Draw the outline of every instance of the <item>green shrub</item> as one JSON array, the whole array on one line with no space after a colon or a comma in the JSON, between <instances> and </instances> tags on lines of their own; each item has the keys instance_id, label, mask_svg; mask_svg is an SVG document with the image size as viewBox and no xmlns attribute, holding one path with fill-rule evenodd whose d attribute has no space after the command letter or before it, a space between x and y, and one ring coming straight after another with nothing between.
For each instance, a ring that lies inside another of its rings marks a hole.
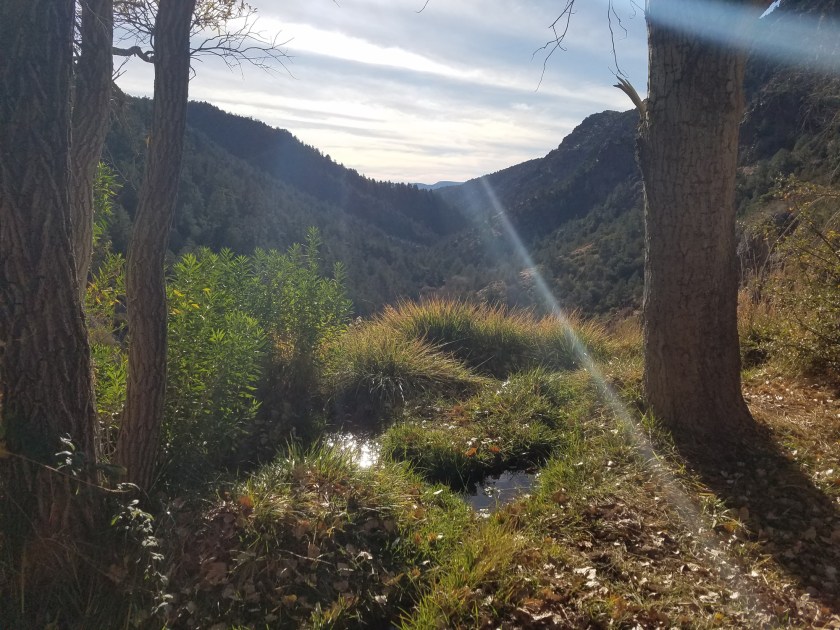
<instances>
[{"instance_id":1,"label":"green shrub","mask_svg":"<svg viewBox=\"0 0 840 630\"><path fill-rule=\"evenodd\" d=\"M174 265L167 285L168 315L167 388L162 443L162 463L168 480L201 478L241 447L246 433L272 438L259 440L271 446L288 436L289 422L275 422L283 413L266 413L256 422L261 401L272 411L294 408L306 422L312 421L312 396L318 392L326 342L335 338L346 325L351 307L345 293L343 270L337 265L333 277L321 277L318 268L318 233L312 230L305 248L295 245L285 254L260 251L253 258L238 256L226 249L217 254L205 248L186 255ZM126 357L123 343L124 258L106 251L88 287L86 302L92 341L103 449L107 456L113 449L125 397Z\"/></svg>"},{"instance_id":2,"label":"green shrub","mask_svg":"<svg viewBox=\"0 0 840 630\"><path fill-rule=\"evenodd\" d=\"M261 376L266 344L266 334L253 317L236 307L244 305L240 290L246 283L249 271L247 259L226 253L216 254L203 249L197 255L189 254L176 263L168 289L169 315L168 375L163 435L162 462L169 478L192 476L199 478L231 453L255 417L259 404L254 394Z\"/></svg>"},{"instance_id":3,"label":"green shrub","mask_svg":"<svg viewBox=\"0 0 840 630\"><path fill-rule=\"evenodd\" d=\"M120 419L125 406L126 398L127 370L127 354L118 344L91 343L91 355L93 367L97 417L99 425L98 431L101 454L106 460L110 460L116 443Z\"/></svg>"},{"instance_id":4,"label":"green shrub","mask_svg":"<svg viewBox=\"0 0 840 630\"><path fill-rule=\"evenodd\" d=\"M113 253L108 231L114 212L114 205L113 201L121 187L115 172L105 164L100 162L98 166L94 181L94 218L92 235L93 241L92 266L96 269L104 256Z\"/></svg>"},{"instance_id":5,"label":"green shrub","mask_svg":"<svg viewBox=\"0 0 840 630\"><path fill-rule=\"evenodd\" d=\"M256 250L253 260L253 271L258 289L253 292L250 310L277 342L284 345L291 357L316 357L324 343L336 337L347 326L352 306L346 294L346 274L340 262L334 266L332 277L322 276L320 269L320 237L317 229L312 228L308 231L306 245L294 244L285 255L274 251Z\"/></svg>"},{"instance_id":6,"label":"green shrub","mask_svg":"<svg viewBox=\"0 0 840 630\"><path fill-rule=\"evenodd\" d=\"M319 254L320 242L318 231L314 228L309 230L305 247L297 244L284 253L258 250L254 256L254 287L252 291L251 309L269 334L270 352L266 372L260 391L264 406L260 419L260 445L270 449L285 439L291 429L304 436L313 436L315 411L321 406L319 398L326 346L346 328L351 313L351 304L347 297L345 272L340 264L335 265L331 276L321 275Z\"/></svg>"},{"instance_id":7,"label":"green shrub","mask_svg":"<svg viewBox=\"0 0 840 630\"><path fill-rule=\"evenodd\" d=\"M125 334L125 260L122 255L113 252L107 233L113 210L113 199L119 188L115 174L104 164L99 163L94 184L94 217L91 274L87 284L85 296L85 311L89 334L97 412L100 455L107 461L113 453L116 442L120 419L125 405L127 370L127 355L120 341Z\"/></svg>"}]
</instances>

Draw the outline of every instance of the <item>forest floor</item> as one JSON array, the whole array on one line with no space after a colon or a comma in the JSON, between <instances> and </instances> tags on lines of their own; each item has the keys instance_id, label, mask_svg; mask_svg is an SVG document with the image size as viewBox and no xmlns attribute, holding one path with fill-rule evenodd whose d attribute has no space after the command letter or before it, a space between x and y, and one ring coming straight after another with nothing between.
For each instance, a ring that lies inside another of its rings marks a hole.
<instances>
[{"instance_id":1,"label":"forest floor","mask_svg":"<svg viewBox=\"0 0 840 630\"><path fill-rule=\"evenodd\" d=\"M826 385L785 377L767 368L750 371L745 378L745 395L756 420L768 431L759 444L725 464L679 454L666 434L648 422L630 423L594 397L585 371L563 375L564 411L504 397L505 382L495 382L496 409L480 397L403 413L396 436L406 440L412 426L424 426L424 436L448 430L449 439L419 444L365 468L333 447L294 453L226 491L208 508L174 507L169 542L176 550L165 617L171 627L309 627L650 628L840 627L840 392ZM477 461L482 452L497 459L505 454L505 440L540 440L512 435L501 414L503 405L517 426L545 425L541 440L554 445L547 457L536 456L529 469L537 475L531 491L489 513L473 511L455 491L445 469ZM447 463L437 447L453 450ZM391 459L408 459L412 469Z\"/></svg>"}]
</instances>

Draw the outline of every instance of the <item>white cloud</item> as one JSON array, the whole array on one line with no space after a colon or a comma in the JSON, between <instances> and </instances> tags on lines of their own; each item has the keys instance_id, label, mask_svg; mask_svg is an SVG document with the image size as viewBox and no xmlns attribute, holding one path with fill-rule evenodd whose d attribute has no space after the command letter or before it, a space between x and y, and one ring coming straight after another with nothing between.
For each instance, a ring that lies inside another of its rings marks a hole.
<instances>
[{"instance_id":1,"label":"white cloud","mask_svg":"<svg viewBox=\"0 0 840 630\"><path fill-rule=\"evenodd\" d=\"M211 59L193 65L197 73L191 84L191 98L212 102L226 110L264 120L271 125L286 128L307 143L371 177L401 181L463 180L546 154L586 115L606 109L628 109L627 97L611 86L612 49L605 21L604 0L581 4L572 26L566 52L558 50L543 70L543 57L531 55L546 41L557 4L552 1L483 0L433 1L418 15L424 0L340 0L340 7L328 1L293 3L265 0L257 3L262 17L258 25L264 32L281 32L281 39L289 39L290 74L270 75L245 67L243 77ZM639 16L624 23L633 27L626 40L617 41L620 64L643 92L645 65L643 19ZM148 67L144 72L130 71L119 82L128 93L147 94L152 90Z\"/></svg>"}]
</instances>

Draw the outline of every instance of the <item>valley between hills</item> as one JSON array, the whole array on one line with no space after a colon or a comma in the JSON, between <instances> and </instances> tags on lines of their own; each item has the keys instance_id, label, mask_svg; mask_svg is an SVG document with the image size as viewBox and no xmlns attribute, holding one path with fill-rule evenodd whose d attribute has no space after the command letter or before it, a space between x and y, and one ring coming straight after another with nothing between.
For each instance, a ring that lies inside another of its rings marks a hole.
<instances>
[{"instance_id":1,"label":"valley between hills","mask_svg":"<svg viewBox=\"0 0 840 630\"><path fill-rule=\"evenodd\" d=\"M72 528L32 536L26 510L8 498L20 477L1 476L0 628L404 628L840 628L840 94L840 78L753 56L747 65L737 180L740 376L753 432L739 441L695 442L653 416L644 378L642 305L645 277L644 190L636 155L639 111L604 111L587 117L547 155L462 183L430 186L372 180L297 140L290 132L195 101L188 105L185 153L166 259L164 411L151 487L124 483L117 455L130 386L125 261L138 208L152 102L116 93L96 185L93 264L84 297L84 329L89 341L95 393L95 470L86 477L85 453L63 436L55 467L26 458L0 415L0 464L40 465L71 497L83 497L100 510L85 536ZM836 20L834 2L790 0L762 22L767 30L818 11ZM66 519L69 509L50 511L49 525Z\"/></svg>"}]
</instances>

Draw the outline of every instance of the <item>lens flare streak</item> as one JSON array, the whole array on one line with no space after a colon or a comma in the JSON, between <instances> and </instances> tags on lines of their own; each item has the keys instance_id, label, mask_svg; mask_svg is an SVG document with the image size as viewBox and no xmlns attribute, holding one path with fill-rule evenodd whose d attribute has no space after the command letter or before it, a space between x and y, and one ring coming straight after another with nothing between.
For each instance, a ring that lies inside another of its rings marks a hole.
<instances>
[{"instance_id":1,"label":"lens flare streak","mask_svg":"<svg viewBox=\"0 0 840 630\"><path fill-rule=\"evenodd\" d=\"M730 597L739 597L748 609L768 612L753 587L746 578L740 565L730 557L722 542L712 528L704 524L704 517L674 476L659 459L650 441L634 416L616 393L575 332L558 300L554 295L508 217L503 206L486 178L480 180L486 196L505 235L525 268L533 269L535 285L543 302L563 325L567 336L571 339L574 351L581 365L590 375L603 401L612 413L619 428L646 464L650 473L662 489L663 496L675 509L684 524L712 561L720 578L731 585Z\"/></svg>"}]
</instances>

